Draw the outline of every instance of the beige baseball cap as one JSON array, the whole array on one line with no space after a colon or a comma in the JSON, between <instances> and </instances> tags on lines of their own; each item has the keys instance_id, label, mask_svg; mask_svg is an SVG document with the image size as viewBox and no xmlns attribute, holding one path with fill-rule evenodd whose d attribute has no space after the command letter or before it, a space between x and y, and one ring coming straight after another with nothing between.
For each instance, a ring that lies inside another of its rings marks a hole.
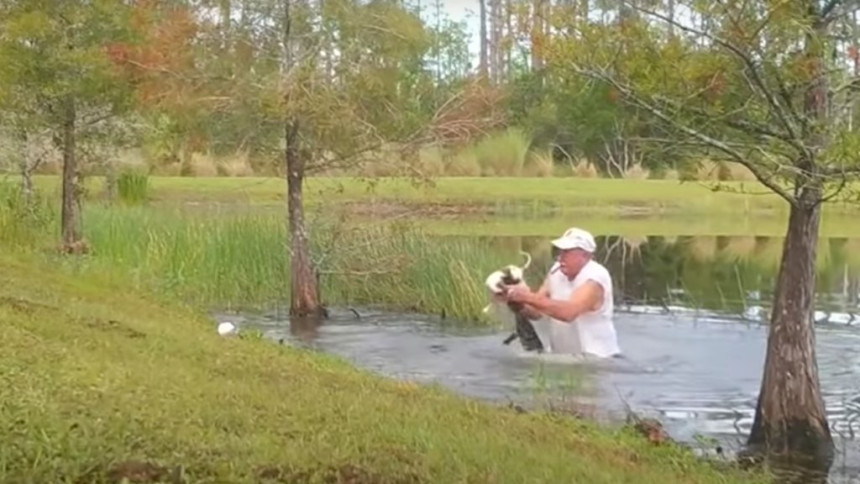
<instances>
[{"instance_id":1,"label":"beige baseball cap","mask_svg":"<svg viewBox=\"0 0 860 484\"><path fill-rule=\"evenodd\" d=\"M593 254L596 248L596 244L593 235L585 230L575 227L569 229L560 237L552 241L552 244L557 248L563 250L567 250L579 248Z\"/></svg>"}]
</instances>

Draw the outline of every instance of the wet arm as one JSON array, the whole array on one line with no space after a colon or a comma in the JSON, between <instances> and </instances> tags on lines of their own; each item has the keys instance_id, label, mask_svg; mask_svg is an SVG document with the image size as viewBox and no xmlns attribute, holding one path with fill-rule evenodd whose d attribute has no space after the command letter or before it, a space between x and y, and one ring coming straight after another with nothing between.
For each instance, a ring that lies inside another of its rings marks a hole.
<instances>
[{"instance_id":1,"label":"wet arm","mask_svg":"<svg viewBox=\"0 0 860 484\"><path fill-rule=\"evenodd\" d=\"M528 319L535 320L540 318L545 315L535 307L528 303L525 302L523 312ZM549 298L549 282L547 277L544 281L540 288L536 291L535 295L545 298Z\"/></svg>"},{"instance_id":2,"label":"wet arm","mask_svg":"<svg viewBox=\"0 0 860 484\"><path fill-rule=\"evenodd\" d=\"M564 322L573 322L579 315L599 307L603 297L603 288L596 282L590 280L575 291L568 300L552 300L546 295L539 292L531 294L524 302L530 309Z\"/></svg>"}]
</instances>

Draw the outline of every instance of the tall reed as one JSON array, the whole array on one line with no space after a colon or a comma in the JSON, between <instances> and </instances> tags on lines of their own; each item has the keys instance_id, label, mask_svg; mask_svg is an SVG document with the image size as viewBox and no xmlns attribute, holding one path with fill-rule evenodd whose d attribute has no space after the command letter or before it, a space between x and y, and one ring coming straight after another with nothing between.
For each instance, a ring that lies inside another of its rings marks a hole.
<instances>
[{"instance_id":1,"label":"tall reed","mask_svg":"<svg viewBox=\"0 0 860 484\"><path fill-rule=\"evenodd\" d=\"M85 230L94 253L94 263L106 264L118 268L163 292L194 303L211 307L258 306L280 300L289 289L284 274L288 267L287 241L283 218L265 214L210 214L206 215L162 209L154 210L135 207L105 209L93 207L89 213Z\"/></svg>"},{"instance_id":2,"label":"tall reed","mask_svg":"<svg viewBox=\"0 0 860 484\"><path fill-rule=\"evenodd\" d=\"M127 203L134 204L140 203L146 201L148 194L148 176L144 173L140 173L129 171L125 171L118 176L117 181L117 186L120 199Z\"/></svg>"},{"instance_id":3,"label":"tall reed","mask_svg":"<svg viewBox=\"0 0 860 484\"><path fill-rule=\"evenodd\" d=\"M526 132L518 128L512 127L506 130L483 139L472 148L484 175L489 176L518 176L522 174L526 159L531 143L531 138Z\"/></svg>"},{"instance_id":4,"label":"tall reed","mask_svg":"<svg viewBox=\"0 0 860 484\"><path fill-rule=\"evenodd\" d=\"M19 184L0 178L0 245L12 248L33 248L41 241L45 241L52 227L58 223L58 212L56 207L48 202L40 193L34 191L28 201L24 195Z\"/></svg>"},{"instance_id":5,"label":"tall reed","mask_svg":"<svg viewBox=\"0 0 860 484\"><path fill-rule=\"evenodd\" d=\"M290 255L285 217L282 211L254 212L243 210L193 211L160 207L90 205L85 208L84 231L92 252L84 261L75 263L76 270L106 272L135 281L143 289L209 309L268 309L288 303ZM313 257L319 264L324 302L330 305L366 305L439 314L475 321L482 318L481 310L487 301L483 281L487 274L501 265L520 260L517 254L494 248L490 242L465 239L432 237L411 225L379 225L349 228L345 235L332 232L343 228L331 223L318 223L311 226ZM56 213L50 212L50 222L29 232L18 231L16 236L0 239L9 247L18 239L17 248L50 247L56 237L53 228L58 222ZM8 210L0 208L0 223L4 227L21 227ZM333 239L339 242L329 247L328 242Z\"/></svg>"},{"instance_id":6,"label":"tall reed","mask_svg":"<svg viewBox=\"0 0 860 484\"><path fill-rule=\"evenodd\" d=\"M399 228L395 226L363 230L354 250L340 252L333 266L332 275L325 279L325 291L336 300L349 304L366 305L383 304L401 309L429 313L444 313L450 317L478 320L488 300L483 282L489 272L503 265L520 259L518 254L507 255L487 242L472 239L431 237L414 228Z\"/></svg>"}]
</instances>

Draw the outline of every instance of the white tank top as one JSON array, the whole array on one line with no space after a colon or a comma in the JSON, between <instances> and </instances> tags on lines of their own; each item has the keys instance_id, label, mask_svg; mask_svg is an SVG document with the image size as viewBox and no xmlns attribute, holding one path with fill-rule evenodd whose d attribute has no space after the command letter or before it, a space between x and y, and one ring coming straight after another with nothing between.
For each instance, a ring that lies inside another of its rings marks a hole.
<instances>
[{"instance_id":1,"label":"white tank top","mask_svg":"<svg viewBox=\"0 0 860 484\"><path fill-rule=\"evenodd\" d=\"M590 279L602 285L604 292L603 304L596 310L582 314L570 323L550 318L551 324L550 344L553 352L576 353L586 353L601 357L609 357L620 353L613 321L614 302L611 276L606 267L591 259L581 270L572 281L560 271L553 272L558 264L554 264L550 271L549 280L549 293L551 299L558 300L568 299L576 289Z\"/></svg>"}]
</instances>

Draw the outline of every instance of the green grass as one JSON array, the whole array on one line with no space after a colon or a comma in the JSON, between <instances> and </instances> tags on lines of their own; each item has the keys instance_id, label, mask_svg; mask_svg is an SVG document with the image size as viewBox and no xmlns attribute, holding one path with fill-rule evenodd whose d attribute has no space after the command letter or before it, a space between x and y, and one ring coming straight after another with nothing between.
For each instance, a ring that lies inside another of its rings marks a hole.
<instances>
[{"instance_id":1,"label":"green grass","mask_svg":"<svg viewBox=\"0 0 860 484\"><path fill-rule=\"evenodd\" d=\"M144 202L148 198L147 194L148 186L148 177L144 174L132 172L125 172L120 174L117 180L117 187L120 199L127 203L134 204Z\"/></svg>"},{"instance_id":2,"label":"green grass","mask_svg":"<svg viewBox=\"0 0 860 484\"><path fill-rule=\"evenodd\" d=\"M0 458L0 482L73 482L87 475L87 482L106 482L136 461L181 470L188 482L268 482L259 475L281 476L283 483L354 475L352 482L495 482L684 483L748 482L740 472L717 469L672 446L655 447L628 431L600 428L588 422L540 413L522 414L458 397L442 390L387 380L356 369L338 359L250 338L221 338L214 332L214 323L187 308L162 304L120 280L90 273L84 278L70 276L67 270L26 257L15 259L0 254L0 319L5 323L0 344L0 414L5 449Z\"/></svg>"},{"instance_id":3,"label":"green grass","mask_svg":"<svg viewBox=\"0 0 860 484\"><path fill-rule=\"evenodd\" d=\"M166 298L215 309L258 310L288 304L290 261L285 216L281 213L213 209L205 212L159 207L87 205L84 214L84 233L92 253L78 265L84 273L112 272L134 281L140 289L152 290ZM312 235L313 255L321 272L322 290L325 302L332 305L383 306L387 308L446 315L464 320L490 322L480 313L486 302L482 281L489 272L519 256L515 250L494 250L490 244L464 240L435 239L411 224L394 224L361 229L341 225L336 218L313 219L309 223ZM22 253L49 253L56 246L57 209L49 205L38 212L40 223L27 223L14 212L0 208L0 244Z\"/></svg>"},{"instance_id":4,"label":"green grass","mask_svg":"<svg viewBox=\"0 0 860 484\"><path fill-rule=\"evenodd\" d=\"M350 237L352 248L338 253L332 269L346 274L333 277L323 288L330 300L343 303L384 306L388 308L446 315L454 318L487 321L480 312L487 303L487 297L483 282L487 274L505 264L522 261L522 257L513 248L506 250L494 246L488 241L433 238L411 226L400 228L374 228L357 231Z\"/></svg>"},{"instance_id":5,"label":"green grass","mask_svg":"<svg viewBox=\"0 0 860 484\"><path fill-rule=\"evenodd\" d=\"M368 306L446 316L464 323L498 324L481 313L487 298L482 283L487 274L504 264L520 261L519 249L526 249L539 261L549 260L549 240L572 224L584 226L599 234L623 234L634 239L641 236L699 233L706 235L782 235L776 218L674 217L623 219L590 215L580 217L540 219L492 217L476 223L475 218L421 218L393 223L387 216L359 229L350 215L342 226L337 209L317 207L307 213L314 255L321 273L323 302L332 306ZM165 298L212 309L253 311L279 308L289 303L289 254L284 207L261 207L238 204L190 206L179 204L152 204L148 206L103 205L92 201L84 209L84 233L93 252L78 267L84 273L110 272L133 281L138 289L153 291ZM58 214L57 202L49 202L31 216L23 214L16 204L0 206L0 241L7 251L26 253L52 251L57 244ZM762 245L748 236L717 251L715 241L694 244L692 257L711 259L718 252L725 257L756 261L774 271L779 259L780 241L772 241L767 257L756 251ZM860 226L847 223L848 215L828 214L822 226L822 236L857 236ZM537 285L541 270L538 263L528 275L532 284ZM829 251L819 250L819 262L826 267ZM540 239L523 241L519 236L540 234ZM465 234L471 237L440 237L439 234ZM509 240L497 238L502 235L513 235ZM11 191L6 200L16 199Z\"/></svg>"},{"instance_id":6,"label":"green grass","mask_svg":"<svg viewBox=\"0 0 860 484\"><path fill-rule=\"evenodd\" d=\"M530 216L516 215L446 217L442 216L424 216L419 213L409 218L429 234L467 236L529 236L550 239L558 236L571 226L575 225L586 228L596 235L619 235L627 237L668 236L692 235L697 236L753 236L784 237L787 228L788 214L732 216L728 214L717 214L713 216L689 215L654 215L627 217L591 213L560 215ZM856 224L856 215L840 213L826 213L823 217L819 232L821 237L860 237L860 224ZM387 223L370 216L361 216L352 221L359 223Z\"/></svg>"},{"instance_id":7,"label":"green grass","mask_svg":"<svg viewBox=\"0 0 860 484\"><path fill-rule=\"evenodd\" d=\"M480 205L497 210L560 210L567 213L618 214L633 213L688 214L718 214L787 213L787 203L756 182L726 182L727 186L747 193L714 192L702 183L664 180L502 177L452 177L435 179L432 184L416 185L406 178L376 178L369 183L363 179L343 177L316 177L308 179L305 191L308 203L329 202L385 202L403 204L435 204ZM263 204L285 201L286 181L276 178L228 178L150 177L150 198L156 202L233 202L240 201ZM36 178L38 186L54 194L59 194L59 178L55 176L40 176ZM856 212L860 205L829 203L824 212ZM103 181L95 176L86 180L90 196L97 196L103 189Z\"/></svg>"},{"instance_id":8,"label":"green grass","mask_svg":"<svg viewBox=\"0 0 860 484\"><path fill-rule=\"evenodd\" d=\"M504 131L480 140L472 148L467 148L476 159L484 174L490 174L494 176L521 176L526 161L531 139L519 128L509 128Z\"/></svg>"}]
</instances>

